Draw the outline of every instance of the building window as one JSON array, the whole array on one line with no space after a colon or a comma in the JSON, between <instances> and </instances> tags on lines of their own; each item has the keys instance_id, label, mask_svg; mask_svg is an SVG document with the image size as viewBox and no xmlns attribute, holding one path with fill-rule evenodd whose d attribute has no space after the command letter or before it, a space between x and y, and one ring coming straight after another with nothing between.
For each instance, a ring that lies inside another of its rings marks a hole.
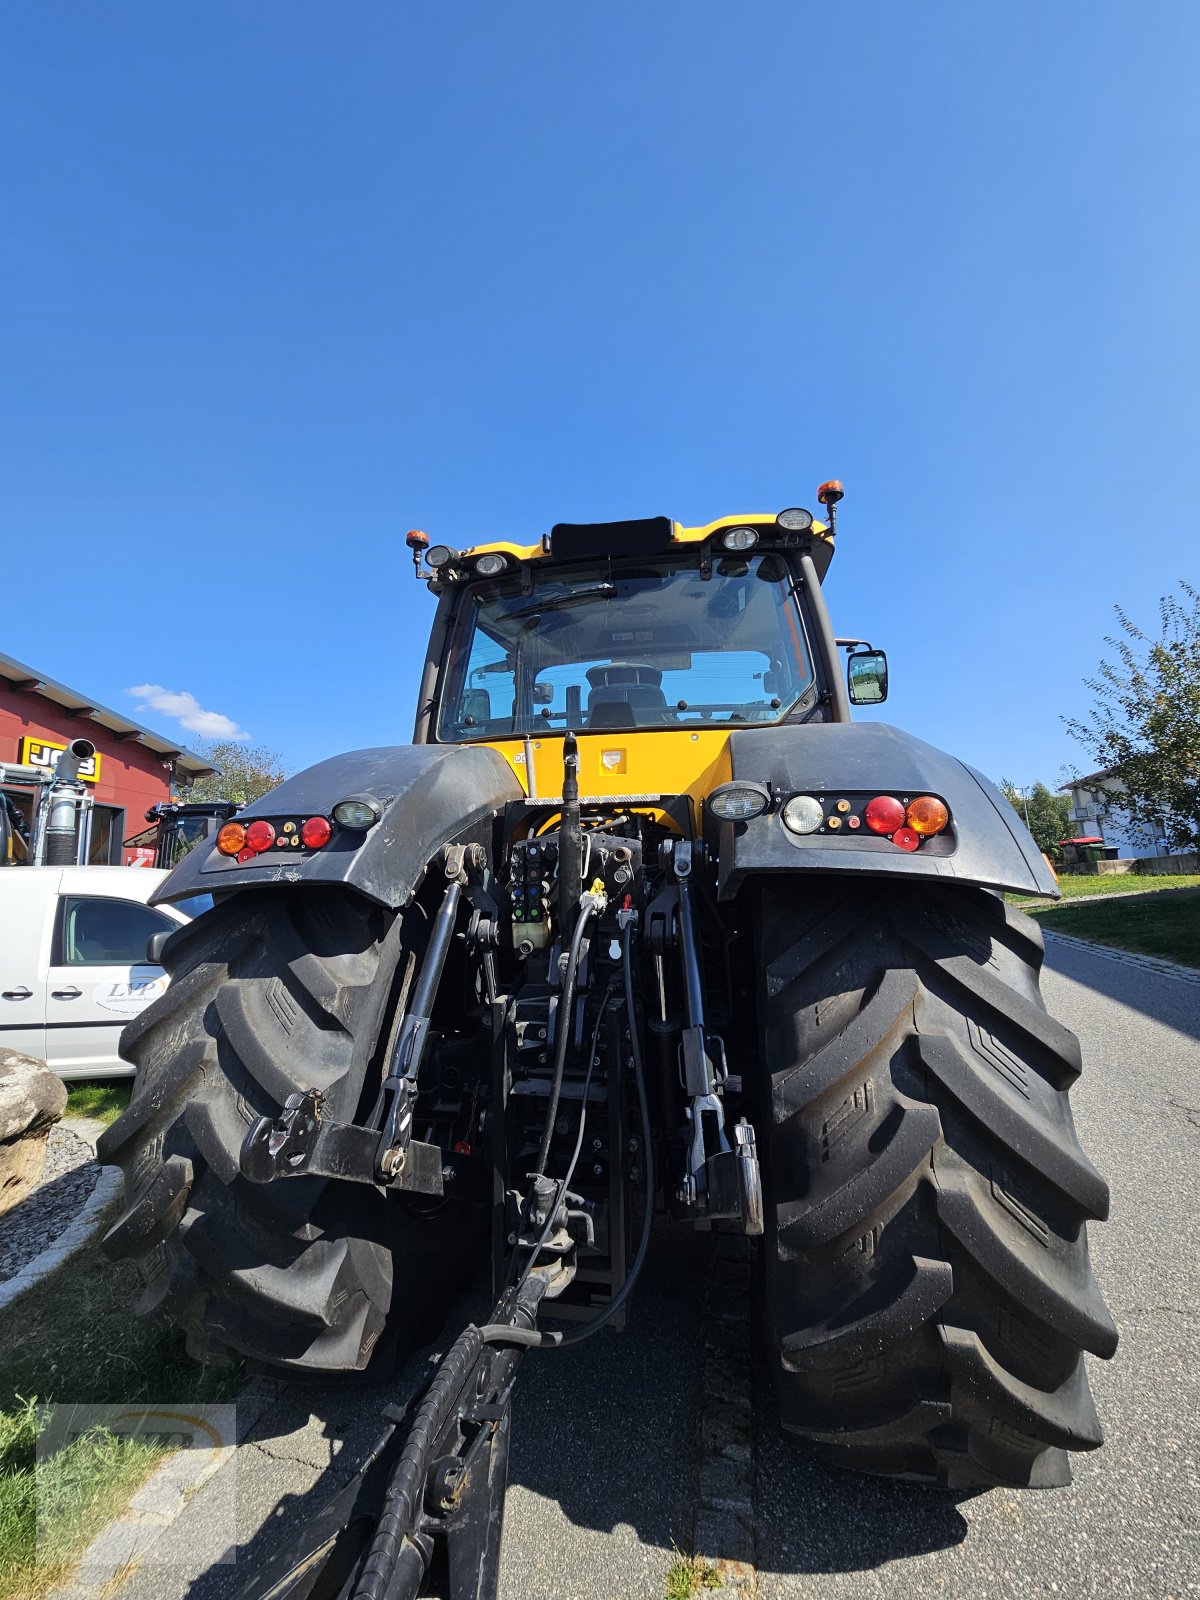
<instances>
[{"instance_id":1,"label":"building window","mask_svg":"<svg viewBox=\"0 0 1200 1600\"><path fill-rule=\"evenodd\" d=\"M97 804L93 807L88 858L88 865L121 865L123 861L123 846L125 815L124 809Z\"/></svg>"}]
</instances>

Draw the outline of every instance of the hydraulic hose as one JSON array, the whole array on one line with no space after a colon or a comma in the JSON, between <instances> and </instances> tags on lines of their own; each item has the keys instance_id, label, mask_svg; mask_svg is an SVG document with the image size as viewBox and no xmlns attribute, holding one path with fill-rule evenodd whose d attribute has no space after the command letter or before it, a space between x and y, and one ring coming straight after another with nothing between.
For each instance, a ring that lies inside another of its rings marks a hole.
<instances>
[{"instance_id":1,"label":"hydraulic hose","mask_svg":"<svg viewBox=\"0 0 1200 1600\"><path fill-rule=\"evenodd\" d=\"M562 995L558 1009L554 1068L545 1124L535 1170L536 1178L544 1175L554 1130L565 1067L565 1061L571 1038L576 981L583 939L590 920L597 908L594 902L584 896L571 940L563 980Z\"/></svg>"},{"instance_id":2,"label":"hydraulic hose","mask_svg":"<svg viewBox=\"0 0 1200 1600\"><path fill-rule=\"evenodd\" d=\"M558 1190L540 1234L518 1285L518 1291L526 1282L551 1231L563 1197L569 1190L582 1149L587 1120L588 1097L596 1058L596 1050L603 1019L612 995L611 983L601 1001L590 1041L588 1065L583 1087L576 1143L564 1178L560 1180ZM515 1251L513 1261L517 1260Z\"/></svg>"},{"instance_id":3,"label":"hydraulic hose","mask_svg":"<svg viewBox=\"0 0 1200 1600\"><path fill-rule=\"evenodd\" d=\"M590 1321L566 1332L544 1332L501 1324L489 1324L477 1331L484 1343L507 1343L537 1349L559 1348L579 1343L595 1334L612 1319L631 1293L642 1268L648 1251L653 1221L655 1188L653 1144L644 1068L636 1023L631 950L632 921L625 926L622 941L622 962L626 1007L630 1025L631 1050L642 1125L646 1198L640 1239L636 1254L624 1283L603 1311Z\"/></svg>"}]
</instances>

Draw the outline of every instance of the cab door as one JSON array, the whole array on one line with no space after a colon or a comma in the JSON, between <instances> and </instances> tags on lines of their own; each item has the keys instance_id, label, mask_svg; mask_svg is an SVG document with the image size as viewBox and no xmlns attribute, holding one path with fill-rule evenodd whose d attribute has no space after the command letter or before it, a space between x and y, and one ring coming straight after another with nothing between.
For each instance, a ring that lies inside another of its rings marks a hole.
<instances>
[{"instance_id":1,"label":"cab door","mask_svg":"<svg viewBox=\"0 0 1200 1600\"><path fill-rule=\"evenodd\" d=\"M47 986L46 974L60 872L18 866L0 869L0 1046L41 1059L45 1059Z\"/></svg>"},{"instance_id":2,"label":"cab door","mask_svg":"<svg viewBox=\"0 0 1200 1600\"><path fill-rule=\"evenodd\" d=\"M83 892L66 886L60 897L49 975L46 1014L46 1058L52 1070L64 1078L96 1078L132 1074L134 1068L119 1057L118 1046L122 1027L166 988L168 980L162 967L146 962L146 943L153 933L178 929L180 920L133 900Z\"/></svg>"}]
</instances>

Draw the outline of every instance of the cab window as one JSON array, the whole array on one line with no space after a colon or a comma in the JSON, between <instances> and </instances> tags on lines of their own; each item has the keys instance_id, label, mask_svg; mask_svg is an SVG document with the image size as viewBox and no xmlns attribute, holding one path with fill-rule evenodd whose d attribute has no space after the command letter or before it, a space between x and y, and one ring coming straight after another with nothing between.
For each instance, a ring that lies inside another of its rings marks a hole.
<instances>
[{"instance_id":1,"label":"cab window","mask_svg":"<svg viewBox=\"0 0 1200 1600\"><path fill-rule=\"evenodd\" d=\"M65 897L61 925L61 951L59 963L70 966L145 964L147 943L150 936L161 931L174 931L179 924L139 902L89 897Z\"/></svg>"},{"instance_id":2,"label":"cab window","mask_svg":"<svg viewBox=\"0 0 1200 1600\"><path fill-rule=\"evenodd\" d=\"M773 555L723 559L708 567L695 554L554 568L472 587L463 598L451 647L438 726L439 740L466 740L554 732L779 722L798 708L814 684L812 661L789 570Z\"/></svg>"}]
</instances>

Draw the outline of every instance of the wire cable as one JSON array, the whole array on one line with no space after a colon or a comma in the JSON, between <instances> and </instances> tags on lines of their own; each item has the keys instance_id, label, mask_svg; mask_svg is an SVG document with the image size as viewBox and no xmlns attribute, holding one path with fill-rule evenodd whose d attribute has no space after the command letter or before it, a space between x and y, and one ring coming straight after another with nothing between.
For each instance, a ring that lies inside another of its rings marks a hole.
<instances>
[{"instance_id":1,"label":"wire cable","mask_svg":"<svg viewBox=\"0 0 1200 1600\"><path fill-rule=\"evenodd\" d=\"M565 1177L559 1181L559 1189L549 1210L544 1226L518 1284L518 1292L527 1280L546 1241L552 1231L554 1220L563 1199L569 1190L582 1148L587 1119L588 1097L596 1059L596 1050L604 1014L611 999L614 985L610 984L601 1001L590 1042L588 1066L583 1088L579 1126L575 1145Z\"/></svg>"},{"instance_id":2,"label":"wire cable","mask_svg":"<svg viewBox=\"0 0 1200 1600\"><path fill-rule=\"evenodd\" d=\"M595 902L583 897L569 949L561 999L558 1008L554 1068L545 1122L534 1175L539 1178L544 1175L554 1130L566 1059L572 1031L575 990L583 940L589 923L597 908Z\"/></svg>"},{"instance_id":3,"label":"wire cable","mask_svg":"<svg viewBox=\"0 0 1200 1600\"><path fill-rule=\"evenodd\" d=\"M625 1281L608 1305L590 1321L566 1332L542 1332L501 1324L489 1324L478 1330L484 1343L508 1343L536 1349L561 1348L579 1343L595 1334L612 1319L631 1293L644 1264L650 1241L654 1210L655 1178L652 1132L646 1089L644 1068L635 1017L631 951L632 920L624 928L622 944L622 963L626 1003L630 1024L630 1040L644 1141L645 1206L638 1249Z\"/></svg>"}]
</instances>

